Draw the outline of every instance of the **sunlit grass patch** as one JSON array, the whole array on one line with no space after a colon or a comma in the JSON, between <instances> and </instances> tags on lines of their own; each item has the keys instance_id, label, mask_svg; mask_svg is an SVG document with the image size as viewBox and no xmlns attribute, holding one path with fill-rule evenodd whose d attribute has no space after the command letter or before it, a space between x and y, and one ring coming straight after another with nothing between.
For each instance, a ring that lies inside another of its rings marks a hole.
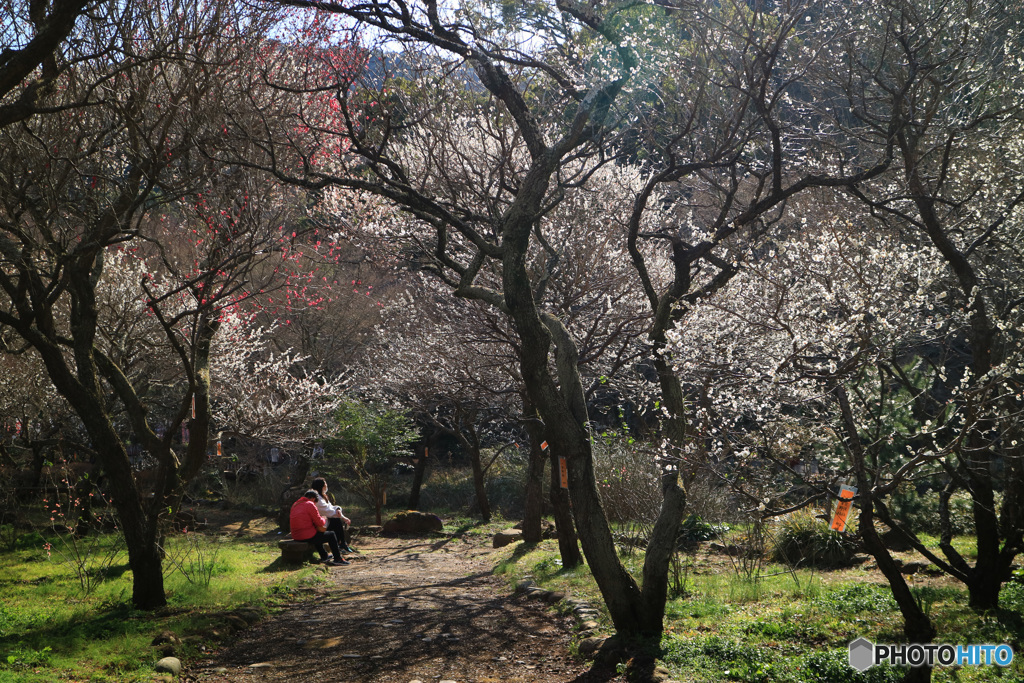
<instances>
[{"instance_id":1,"label":"sunlit grass patch","mask_svg":"<svg viewBox=\"0 0 1024 683\"><path fill-rule=\"evenodd\" d=\"M126 555L121 550L90 591L84 592L75 567L38 544L0 554L0 589L5 597L0 607L0 682L48 683L55 680L126 681L151 681L154 664L161 656L151 644L155 635L167 629L184 638L178 654L187 659L202 656L202 648L215 646L216 614L245 607L262 612L279 599L296 600L295 588L302 582L315 578L316 568L279 568L278 549L270 543L236 538L170 536L167 549L169 557L177 553L177 562L165 562L165 588L169 606L155 612L140 612L131 608L131 577Z\"/></svg>"},{"instance_id":2,"label":"sunlit grass patch","mask_svg":"<svg viewBox=\"0 0 1024 683\"><path fill-rule=\"evenodd\" d=\"M860 566L836 570L795 569L775 563L766 564L758 580L752 581L719 554L690 554L683 595L667 601L661 659L676 680L689 682L738 681L757 683L888 683L902 680L905 668L874 667L861 674L848 665L848 644L860 636L877 643L904 643L903 620L889 589L875 570ZM967 607L967 592L957 584L948 585L934 579L909 577L914 595L933 620L939 633L936 642L965 643L1020 643L1024 635L1021 612L1024 601L1024 586L1008 584L1002 595L1004 610L982 615ZM498 569L514 581L528 574L543 587L586 596L591 603L599 606L601 598L588 572L580 569L570 574L559 570L557 544L552 540L528 550L506 552ZM1024 680L1024 666L1019 657L1009 671L990 667L936 668L932 681L967 683L990 680ZM631 549L622 553L621 560L638 577L644 560L643 550ZM606 617L601 625L609 634L612 629Z\"/></svg>"}]
</instances>

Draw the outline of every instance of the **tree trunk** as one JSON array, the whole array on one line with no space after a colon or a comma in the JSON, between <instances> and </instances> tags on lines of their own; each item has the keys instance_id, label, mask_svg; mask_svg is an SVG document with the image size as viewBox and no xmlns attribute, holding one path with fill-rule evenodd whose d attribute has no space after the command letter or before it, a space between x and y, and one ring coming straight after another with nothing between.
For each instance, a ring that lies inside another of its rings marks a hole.
<instances>
[{"instance_id":1,"label":"tree trunk","mask_svg":"<svg viewBox=\"0 0 1024 683\"><path fill-rule=\"evenodd\" d=\"M36 487L43 486L42 477L42 473L46 459L44 456L42 445L36 442L30 442L30 446L32 453L32 458L30 466L33 478L31 486Z\"/></svg>"},{"instance_id":2,"label":"tree trunk","mask_svg":"<svg viewBox=\"0 0 1024 683\"><path fill-rule=\"evenodd\" d=\"M435 441L432 436L424 448L424 452L419 454L413 463L414 469L408 505L410 510L418 510L420 494L425 472L427 459L431 445Z\"/></svg>"},{"instance_id":3,"label":"tree trunk","mask_svg":"<svg viewBox=\"0 0 1024 683\"><path fill-rule=\"evenodd\" d=\"M971 483L972 505L977 552L977 560L969 575L970 579L967 583L970 607L979 610L997 609L1001 584L1008 576L1008 563L1005 567L1000 550L1000 528L995 506L991 469L992 452L981 444L976 444L969 459L968 473ZM982 430L990 425L982 423L975 429Z\"/></svg>"},{"instance_id":4,"label":"tree trunk","mask_svg":"<svg viewBox=\"0 0 1024 683\"><path fill-rule=\"evenodd\" d=\"M1009 571L1009 566L1000 566L1002 558L997 556L995 563L983 563L980 555L967 584L969 596L969 607L980 611L995 610L999 608L999 597L1002 585L1008 577Z\"/></svg>"},{"instance_id":5,"label":"tree trunk","mask_svg":"<svg viewBox=\"0 0 1024 683\"><path fill-rule=\"evenodd\" d=\"M838 401L841 412L845 444L851 455L861 502L858 524L858 528L866 550L876 561L878 567L888 581L891 591L904 619L904 632L909 642L923 645L931 642L937 633L929 618L916 600L900 570L879 536L875 527L874 502L872 494L872 481L867 469L867 454L856 428L845 387L840 385L832 390ZM927 683L931 678L931 667L910 667L903 680L909 683Z\"/></svg>"},{"instance_id":6,"label":"tree trunk","mask_svg":"<svg viewBox=\"0 0 1024 683\"><path fill-rule=\"evenodd\" d=\"M77 349L80 380L71 376L59 351L44 346L42 355L55 386L66 399L82 420L107 479L126 545L133 576L133 604L137 609L151 610L166 606L160 553L156 540L158 507L153 499L148 507L136 484L126 450L103 408L94 366L90 364L90 344L86 350Z\"/></svg>"},{"instance_id":7,"label":"tree trunk","mask_svg":"<svg viewBox=\"0 0 1024 683\"><path fill-rule=\"evenodd\" d=\"M459 439L467 450L470 458L475 496L482 522L490 522L491 512L487 495L481 458L481 451L479 437L471 427L470 437L459 435Z\"/></svg>"},{"instance_id":8,"label":"tree trunk","mask_svg":"<svg viewBox=\"0 0 1024 683\"><path fill-rule=\"evenodd\" d=\"M561 438L552 430L553 447L559 452L567 452L567 458L572 506L584 555L604 599L616 631L627 638L650 638L661 634L661 614L655 619L647 612L641 591L635 580L621 564L596 485L589 439L572 440ZM652 633L651 625L655 620L659 625ZM571 446L576 446L576 452L571 452Z\"/></svg>"},{"instance_id":9,"label":"tree trunk","mask_svg":"<svg viewBox=\"0 0 1024 683\"><path fill-rule=\"evenodd\" d=\"M663 427L663 436L672 456L671 460L661 463L661 477L662 505L648 541L643 568L644 618L649 621L644 627L645 632L660 634L663 627L663 617L668 595L669 575L672 558L676 551L680 525L686 510L687 501L686 492L680 485L680 475L684 465L682 452L687 436L686 407L684 396L679 380L661 352L665 345L665 328L671 319L666 317L661 323L655 323L651 336L655 343L655 366L658 372L663 403L668 415ZM692 479L692 472L685 472L687 480Z\"/></svg>"},{"instance_id":10,"label":"tree trunk","mask_svg":"<svg viewBox=\"0 0 1024 683\"><path fill-rule=\"evenodd\" d=\"M879 537L875 528L871 501L869 497L863 504L859 517L858 528L867 551L876 561L879 569L887 579L894 598L904 619L904 632L909 643L922 644L930 643L936 635L936 631L929 618L921 608L907 584L903 575ZM909 667L903 679L905 683L928 683L931 679L932 668L925 666ZM864 487L869 486L868 478L858 476L858 485Z\"/></svg>"},{"instance_id":11,"label":"tree trunk","mask_svg":"<svg viewBox=\"0 0 1024 683\"><path fill-rule=\"evenodd\" d=\"M655 619L647 613L639 586L620 561L596 485L585 396L578 370L578 350L569 332L560 321L550 316L542 318L534 299L525 262L526 251L536 213L527 210L531 203L540 204L553 168L554 158L537 159L524 181L516 203L507 213L503 233L504 258L502 278L504 299L522 344L520 358L522 377L530 402L537 408L546 428L544 432L552 451L567 458L571 502L584 555L604 599L616 631L626 637L659 637L661 632L661 614ZM548 369L553 336L557 382ZM650 626L655 620L659 624L655 631Z\"/></svg>"},{"instance_id":12,"label":"tree trunk","mask_svg":"<svg viewBox=\"0 0 1024 683\"><path fill-rule=\"evenodd\" d=\"M524 397L523 412L525 427L529 436L529 459L525 490L524 513L522 536L524 543L539 543L542 539L541 523L543 515L543 477L547 457L541 446L543 439L543 427L538 418L535 410Z\"/></svg>"},{"instance_id":13,"label":"tree trunk","mask_svg":"<svg viewBox=\"0 0 1024 683\"><path fill-rule=\"evenodd\" d=\"M570 502L569 491L561 487L561 478L558 458L553 452L550 457L551 466L550 489L550 497L554 513L557 537L563 569L574 568L583 564L583 558L579 549L577 536Z\"/></svg>"},{"instance_id":14,"label":"tree trunk","mask_svg":"<svg viewBox=\"0 0 1024 683\"><path fill-rule=\"evenodd\" d=\"M111 428L106 435L106 442L101 444L97 434L92 434L98 453L113 495L112 499L124 537L133 576L133 605L141 610L153 610L166 605L163 580L161 550L157 544L158 514L155 503L156 497L151 501L150 510L137 487L126 452Z\"/></svg>"},{"instance_id":15,"label":"tree trunk","mask_svg":"<svg viewBox=\"0 0 1024 683\"><path fill-rule=\"evenodd\" d=\"M129 556L129 565L133 573L132 590L132 601L135 608L142 610L155 610L167 605L163 580L161 551L144 519L132 519L126 522L124 515L119 508L119 516Z\"/></svg>"},{"instance_id":16,"label":"tree trunk","mask_svg":"<svg viewBox=\"0 0 1024 683\"><path fill-rule=\"evenodd\" d=\"M371 489L373 498L375 514L375 522L378 526L382 525L382 514L383 508L386 503L386 483L376 478L371 485Z\"/></svg>"},{"instance_id":17,"label":"tree trunk","mask_svg":"<svg viewBox=\"0 0 1024 683\"><path fill-rule=\"evenodd\" d=\"M643 568L643 593L644 605L643 616L646 621L642 629L646 633L660 635L663 627L663 617L668 596L669 574L672 558L676 551L680 525L686 510L687 499L685 492L678 484L678 470L673 470L662 474L662 487L663 497L662 506L648 541Z\"/></svg>"}]
</instances>

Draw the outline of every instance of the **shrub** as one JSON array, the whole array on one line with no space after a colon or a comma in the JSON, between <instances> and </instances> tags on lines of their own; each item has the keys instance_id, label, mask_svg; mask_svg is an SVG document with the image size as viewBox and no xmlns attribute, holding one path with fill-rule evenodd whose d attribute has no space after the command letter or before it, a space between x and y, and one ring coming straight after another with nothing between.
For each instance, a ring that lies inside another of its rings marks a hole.
<instances>
[{"instance_id":1,"label":"shrub","mask_svg":"<svg viewBox=\"0 0 1024 683\"><path fill-rule=\"evenodd\" d=\"M36 531L31 531L26 533L17 535L11 545L12 549L22 550L29 549L37 549L45 547L46 541L42 535Z\"/></svg>"},{"instance_id":2,"label":"shrub","mask_svg":"<svg viewBox=\"0 0 1024 683\"><path fill-rule=\"evenodd\" d=\"M701 470L687 487L687 510L705 520L738 521L737 511L739 507L726 486L722 484L720 476L715 472L708 470Z\"/></svg>"},{"instance_id":3,"label":"shrub","mask_svg":"<svg viewBox=\"0 0 1024 683\"><path fill-rule=\"evenodd\" d=\"M338 459L344 466L341 474L345 487L362 498L369 508L374 510L377 524L382 523L382 509L386 502L387 492L395 467L396 457L406 452L417 435L411 420L399 411L354 400L343 401L336 413L337 428L335 438L326 442L327 454Z\"/></svg>"},{"instance_id":4,"label":"shrub","mask_svg":"<svg viewBox=\"0 0 1024 683\"><path fill-rule=\"evenodd\" d=\"M48 646L38 650L20 646L16 647L6 654L5 661L6 667L12 669L25 669L48 666L51 660L52 648Z\"/></svg>"},{"instance_id":5,"label":"shrub","mask_svg":"<svg viewBox=\"0 0 1024 683\"><path fill-rule=\"evenodd\" d=\"M700 542L720 537L729 530L729 526L722 524L717 525L706 521L696 514L690 514L680 526L677 542L680 549L692 548Z\"/></svg>"},{"instance_id":6,"label":"shrub","mask_svg":"<svg viewBox=\"0 0 1024 683\"><path fill-rule=\"evenodd\" d=\"M825 521L814 516L811 511L804 510L786 516L780 520L774 536L772 560L794 566L837 567L847 564L853 553L853 543L848 537L830 529Z\"/></svg>"}]
</instances>

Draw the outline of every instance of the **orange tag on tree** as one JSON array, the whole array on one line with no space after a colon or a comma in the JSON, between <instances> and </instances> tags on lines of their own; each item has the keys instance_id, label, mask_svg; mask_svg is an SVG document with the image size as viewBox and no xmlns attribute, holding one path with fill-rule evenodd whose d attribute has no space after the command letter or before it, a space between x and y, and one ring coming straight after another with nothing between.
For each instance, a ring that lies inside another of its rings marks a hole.
<instances>
[{"instance_id":1,"label":"orange tag on tree","mask_svg":"<svg viewBox=\"0 0 1024 683\"><path fill-rule=\"evenodd\" d=\"M840 532L844 531L852 500L858 489L843 484L840 489L839 496L840 500L837 506L830 528Z\"/></svg>"},{"instance_id":2,"label":"orange tag on tree","mask_svg":"<svg viewBox=\"0 0 1024 683\"><path fill-rule=\"evenodd\" d=\"M558 459L559 464L561 488L564 489L568 489L568 479L567 462L565 456L559 456Z\"/></svg>"}]
</instances>

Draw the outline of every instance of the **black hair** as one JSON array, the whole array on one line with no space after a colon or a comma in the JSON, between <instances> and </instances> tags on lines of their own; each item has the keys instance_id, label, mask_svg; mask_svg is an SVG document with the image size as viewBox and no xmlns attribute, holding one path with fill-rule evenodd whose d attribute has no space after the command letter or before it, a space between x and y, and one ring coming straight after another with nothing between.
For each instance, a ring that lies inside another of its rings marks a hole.
<instances>
[{"instance_id":1,"label":"black hair","mask_svg":"<svg viewBox=\"0 0 1024 683\"><path fill-rule=\"evenodd\" d=\"M321 496L315 489L311 489L306 491L304 497L315 501Z\"/></svg>"},{"instance_id":2,"label":"black hair","mask_svg":"<svg viewBox=\"0 0 1024 683\"><path fill-rule=\"evenodd\" d=\"M319 493L322 494L322 493L327 485L327 483L325 479L321 477L316 477L311 482L311 487Z\"/></svg>"}]
</instances>

